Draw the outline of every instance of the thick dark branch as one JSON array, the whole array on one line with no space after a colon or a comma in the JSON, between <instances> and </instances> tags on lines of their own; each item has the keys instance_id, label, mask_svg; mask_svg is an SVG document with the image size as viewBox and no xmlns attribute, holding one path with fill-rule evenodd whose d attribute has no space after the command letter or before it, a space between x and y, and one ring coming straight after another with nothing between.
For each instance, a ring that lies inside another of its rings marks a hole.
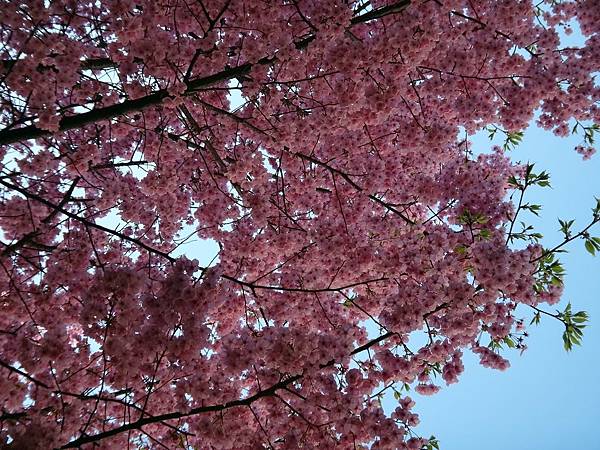
<instances>
[{"instance_id":1,"label":"thick dark branch","mask_svg":"<svg viewBox=\"0 0 600 450\"><path fill-rule=\"evenodd\" d=\"M16 413L5 413L1 415L0 416L0 423L3 421L7 420L18 421L23 418L27 416L27 412L18 412Z\"/></svg>"},{"instance_id":2,"label":"thick dark branch","mask_svg":"<svg viewBox=\"0 0 600 450\"><path fill-rule=\"evenodd\" d=\"M362 285L366 285L370 283L374 283L388 280L384 277L362 281L361 281L338 287L316 288L307 288L263 285L259 285L234 278L228 275L222 275L222 278L229 280L240 285L245 286L251 289L276 290L290 292L316 293L325 292L340 292L340 291Z\"/></svg>"},{"instance_id":3,"label":"thick dark branch","mask_svg":"<svg viewBox=\"0 0 600 450\"><path fill-rule=\"evenodd\" d=\"M108 163L98 164L90 167L93 170L110 169L114 168L134 166L138 166L150 164L152 163L148 161L141 160L137 161L132 161L113 163Z\"/></svg>"},{"instance_id":4,"label":"thick dark branch","mask_svg":"<svg viewBox=\"0 0 600 450\"><path fill-rule=\"evenodd\" d=\"M187 417L204 413L221 411L232 408L242 406L249 406L256 401L262 398L276 395L277 390L286 390L289 385L301 379L303 375L299 374L287 378L277 383L266 389L262 390L251 396L244 399L231 401L226 403L195 408L187 412L173 412L141 419L107 431L89 436L83 436L64 445L60 449L76 448L85 444L99 441L128 431L139 430L146 425L159 422ZM353 350L349 355L354 355L361 352L390 337L396 333L390 332L376 338L361 346ZM322 368L330 367L336 363L333 360L328 363L320 366Z\"/></svg>"},{"instance_id":5,"label":"thick dark branch","mask_svg":"<svg viewBox=\"0 0 600 450\"><path fill-rule=\"evenodd\" d=\"M171 96L166 88L134 100L127 100L121 103L91 110L91 111L61 118L59 125L59 131L66 131L79 128L89 124L123 115L134 111L138 111L150 106L159 104L167 98ZM183 95L188 95L198 90L220 82L242 77L248 75L253 67L253 63L248 63L232 68L227 68L215 74L190 80L187 84L187 88ZM44 130L34 125L0 131L0 145L6 145L52 135L52 131ZM373 10L355 17L351 20L351 25L368 22L403 10L410 4L410 0L403 0L390 5ZM311 34L295 43L296 48L300 49L305 47L316 38L316 34ZM100 58L90 63L93 68L112 67L111 61ZM271 64L275 59L265 57L256 64Z\"/></svg>"},{"instance_id":6,"label":"thick dark branch","mask_svg":"<svg viewBox=\"0 0 600 450\"><path fill-rule=\"evenodd\" d=\"M102 120L109 119L159 104L164 100L172 95L165 88L152 94L133 100L127 100L121 103L101 108L97 108L84 113L63 117L59 124L59 131L66 131L79 128ZM217 83L246 75L250 72L252 65L248 63L234 68L229 68L210 76L198 78L189 82L184 95L188 95L201 88ZM25 127L0 131L0 145L5 145L52 135L52 131L44 130L34 125Z\"/></svg>"},{"instance_id":7,"label":"thick dark branch","mask_svg":"<svg viewBox=\"0 0 600 450\"><path fill-rule=\"evenodd\" d=\"M71 448L76 448L85 444L99 441L128 431L139 430L146 425L205 413L222 411L228 409L241 406L249 406L256 401L262 398L276 395L277 391L282 390L289 390L288 386L293 383L302 379L303 374L297 374L284 379L268 388L257 392L257 393L244 399L235 400L222 404L212 405L194 408L186 412L180 412L178 411L150 417L146 417L110 430L93 435L87 436L83 436L64 445L59 450ZM388 332L354 349L349 355L355 355L396 334L393 332ZM444 303L431 312L423 316L425 317L438 311L448 306L448 304ZM320 368L325 368L333 366L336 362L332 360L325 364L320 365Z\"/></svg>"},{"instance_id":8,"label":"thick dark branch","mask_svg":"<svg viewBox=\"0 0 600 450\"><path fill-rule=\"evenodd\" d=\"M260 399L265 397L272 396L278 391L299 380L303 375L296 375L285 379L273 385L267 389L262 390L251 396L244 399L236 400L221 404L195 408L187 412L173 412L151 417L147 417L113 429L95 435L87 436L83 436L64 445L60 449L76 448L82 445L89 443L96 442L121 433L132 430L139 430L146 425L163 421L176 419L209 412L216 412L240 406L248 406Z\"/></svg>"},{"instance_id":9,"label":"thick dark branch","mask_svg":"<svg viewBox=\"0 0 600 450\"><path fill-rule=\"evenodd\" d=\"M358 347L351 352L351 355L354 355L366 350L380 342L398 333L392 332L391 331L377 337L363 345L359 347Z\"/></svg>"},{"instance_id":10,"label":"thick dark branch","mask_svg":"<svg viewBox=\"0 0 600 450\"><path fill-rule=\"evenodd\" d=\"M32 231L25 234L20 239L15 242L11 244L2 244L6 246L0 254L2 256L6 256L12 253L16 252L25 246L34 243L34 238L39 235L39 231Z\"/></svg>"},{"instance_id":11,"label":"thick dark branch","mask_svg":"<svg viewBox=\"0 0 600 450\"><path fill-rule=\"evenodd\" d=\"M110 68L114 68L119 67L117 63L108 58L91 58L81 61L80 69L84 70L100 70ZM19 60L11 59L0 60L0 65L3 74L10 71Z\"/></svg>"},{"instance_id":12,"label":"thick dark branch","mask_svg":"<svg viewBox=\"0 0 600 450\"><path fill-rule=\"evenodd\" d=\"M369 21L382 18L389 15L402 12L405 8L409 6L412 0L403 0L389 5L374 9L370 11L360 15L356 16L351 19L351 24L354 25L361 23L365 23Z\"/></svg>"},{"instance_id":13,"label":"thick dark branch","mask_svg":"<svg viewBox=\"0 0 600 450\"><path fill-rule=\"evenodd\" d=\"M22 237L14 243L6 246L4 250L0 254L2 256L6 256L19 250L27 245L44 250L52 250L54 247L35 242L34 240L41 232L37 230L33 230ZM68 190L61 201L57 206L61 208L68 202L79 180L78 176L72 183ZM47 225L54 217L58 213L55 208L46 218L42 220L42 223Z\"/></svg>"},{"instance_id":14,"label":"thick dark branch","mask_svg":"<svg viewBox=\"0 0 600 450\"><path fill-rule=\"evenodd\" d=\"M370 341L359 347L358 347L351 352L351 355L354 355L366 350L380 342L393 336L398 333L390 331L373 339ZM433 310L423 315L423 319L426 321L427 318L443 309L448 308L451 304L444 302L438 306Z\"/></svg>"},{"instance_id":15,"label":"thick dark branch","mask_svg":"<svg viewBox=\"0 0 600 450\"><path fill-rule=\"evenodd\" d=\"M133 100L128 100L124 102L117 104L62 118L59 124L59 131L65 131L80 128L88 124L97 122L101 120L113 118L125 114L143 109L149 106L161 103L170 94L165 90L161 90L149 95ZM0 145L5 145L28 140L41 138L53 134L53 132L42 129L34 125L30 125L25 127L0 131Z\"/></svg>"},{"instance_id":16,"label":"thick dark branch","mask_svg":"<svg viewBox=\"0 0 600 450\"><path fill-rule=\"evenodd\" d=\"M91 58L83 61L82 60L81 67L82 70L100 70L108 68L115 68L119 65L108 58Z\"/></svg>"},{"instance_id":17,"label":"thick dark branch","mask_svg":"<svg viewBox=\"0 0 600 450\"><path fill-rule=\"evenodd\" d=\"M115 236L125 241L130 242L152 253L162 257L173 263L176 259L167 253L152 247L137 239L133 238L113 229L103 226L71 212L65 209L60 205L55 204L19 186L9 183L4 180L0 179L0 183L9 189L18 192L27 198L38 202L50 208L57 213L61 213L72 219L77 221L88 227L97 229L104 232ZM303 292L307 293L324 292L337 292L357 286L388 280L384 277L361 281L338 287L314 288L287 287L281 286L258 285L254 283L241 280L228 275L222 275L222 278L252 289L275 290L294 292ZM201 267L202 271L206 268Z\"/></svg>"},{"instance_id":18,"label":"thick dark branch","mask_svg":"<svg viewBox=\"0 0 600 450\"><path fill-rule=\"evenodd\" d=\"M27 373L1 360L0 361L0 367L3 367L12 372L24 377L35 384L36 385L49 389L49 386L45 383L41 381L38 380Z\"/></svg>"},{"instance_id":19,"label":"thick dark branch","mask_svg":"<svg viewBox=\"0 0 600 450\"><path fill-rule=\"evenodd\" d=\"M228 409L241 406L249 406L259 399L275 395L278 390L286 389L291 384L301 379L303 375L299 374L287 378L277 383L266 389L262 390L251 396L244 399L231 401L226 403L195 408L187 412L173 412L141 419L107 431L93 435L87 436L83 436L64 445L60 449L76 448L85 444L99 441L128 431L139 430L146 425L163 421L177 419L205 413L222 411ZM357 354L396 333L387 333L352 351L351 355ZM334 360L319 367L323 368L333 366Z\"/></svg>"},{"instance_id":20,"label":"thick dark branch","mask_svg":"<svg viewBox=\"0 0 600 450\"><path fill-rule=\"evenodd\" d=\"M98 395L89 395L67 392L58 390L54 390L53 393L62 396L73 397L83 401L101 401L107 403L117 403L129 408L135 409L135 410L144 414L149 417L155 417L147 412L142 408L136 404L121 399ZM194 434L185 431L162 420L160 424L172 429L178 433L189 436L194 436ZM113 391L112 395L117 395Z\"/></svg>"},{"instance_id":21,"label":"thick dark branch","mask_svg":"<svg viewBox=\"0 0 600 450\"><path fill-rule=\"evenodd\" d=\"M41 222L45 224L49 224L58 213L60 209L64 207L71 197L80 179L78 176L72 182L69 188L61 200L58 204L56 209L53 209L51 213Z\"/></svg>"}]
</instances>

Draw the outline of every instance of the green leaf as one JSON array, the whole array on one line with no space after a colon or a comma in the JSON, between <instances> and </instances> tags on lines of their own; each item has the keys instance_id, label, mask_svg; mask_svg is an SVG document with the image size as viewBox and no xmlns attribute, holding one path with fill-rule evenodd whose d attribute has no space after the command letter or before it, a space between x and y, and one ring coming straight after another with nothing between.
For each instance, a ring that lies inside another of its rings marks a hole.
<instances>
[{"instance_id":1,"label":"green leaf","mask_svg":"<svg viewBox=\"0 0 600 450\"><path fill-rule=\"evenodd\" d=\"M488 345L488 347L492 350L501 350L503 347L500 341L496 341L492 339Z\"/></svg>"},{"instance_id":2,"label":"green leaf","mask_svg":"<svg viewBox=\"0 0 600 450\"><path fill-rule=\"evenodd\" d=\"M488 240L491 236L491 231L488 229L481 229L479 233L479 237L484 240Z\"/></svg>"},{"instance_id":3,"label":"green leaf","mask_svg":"<svg viewBox=\"0 0 600 450\"><path fill-rule=\"evenodd\" d=\"M583 335L583 331L582 333L581 328L585 327L585 325L580 327L574 325L571 329L571 334L576 336L580 339Z\"/></svg>"},{"instance_id":4,"label":"green leaf","mask_svg":"<svg viewBox=\"0 0 600 450\"><path fill-rule=\"evenodd\" d=\"M594 256L595 256L596 249L593 243L594 242L590 240L586 240L585 243L585 247L588 252Z\"/></svg>"},{"instance_id":5,"label":"green leaf","mask_svg":"<svg viewBox=\"0 0 600 450\"><path fill-rule=\"evenodd\" d=\"M559 222L561 226L560 231L564 234L566 238L570 237L570 229L574 222L574 220L566 221L564 221L560 219L558 219Z\"/></svg>"},{"instance_id":6,"label":"green leaf","mask_svg":"<svg viewBox=\"0 0 600 450\"><path fill-rule=\"evenodd\" d=\"M567 352L571 350L572 350L572 345L567 333L568 332L564 332L563 335L563 342L564 348Z\"/></svg>"},{"instance_id":7,"label":"green leaf","mask_svg":"<svg viewBox=\"0 0 600 450\"><path fill-rule=\"evenodd\" d=\"M594 215L595 216L599 214L600 214L600 198L596 198L595 196L596 203L595 207L592 210L592 211Z\"/></svg>"},{"instance_id":8,"label":"green leaf","mask_svg":"<svg viewBox=\"0 0 600 450\"><path fill-rule=\"evenodd\" d=\"M525 178L527 180L529 180L530 176L535 165L536 164L530 163L526 165Z\"/></svg>"},{"instance_id":9,"label":"green leaf","mask_svg":"<svg viewBox=\"0 0 600 450\"><path fill-rule=\"evenodd\" d=\"M512 132L502 131L505 133L506 137L503 147L504 150L511 150L517 147L520 142L522 141L524 133L521 131Z\"/></svg>"},{"instance_id":10,"label":"green leaf","mask_svg":"<svg viewBox=\"0 0 600 450\"><path fill-rule=\"evenodd\" d=\"M540 181L538 184L539 186L544 187L549 187L551 186L549 182L550 181Z\"/></svg>"},{"instance_id":11,"label":"green leaf","mask_svg":"<svg viewBox=\"0 0 600 450\"><path fill-rule=\"evenodd\" d=\"M530 204L526 204L522 206L522 209L530 210L529 211L537 216L539 216L539 212L542 208L542 206L540 205L535 204L531 205Z\"/></svg>"},{"instance_id":12,"label":"green leaf","mask_svg":"<svg viewBox=\"0 0 600 450\"><path fill-rule=\"evenodd\" d=\"M475 223L482 224L483 224L487 223L489 219L485 216L481 214L476 214L474 217L474 219Z\"/></svg>"},{"instance_id":13,"label":"green leaf","mask_svg":"<svg viewBox=\"0 0 600 450\"><path fill-rule=\"evenodd\" d=\"M506 343L509 348L515 348L516 346L515 342L508 336L507 335L504 339L503 337L503 342Z\"/></svg>"},{"instance_id":14,"label":"green leaf","mask_svg":"<svg viewBox=\"0 0 600 450\"><path fill-rule=\"evenodd\" d=\"M457 245L454 249L454 250L457 254L464 255L467 251L467 247L463 245Z\"/></svg>"},{"instance_id":15,"label":"green leaf","mask_svg":"<svg viewBox=\"0 0 600 450\"><path fill-rule=\"evenodd\" d=\"M429 450L434 450L432 449L439 450L439 442L436 437L432 435L428 440L428 443L423 447L422 448Z\"/></svg>"}]
</instances>

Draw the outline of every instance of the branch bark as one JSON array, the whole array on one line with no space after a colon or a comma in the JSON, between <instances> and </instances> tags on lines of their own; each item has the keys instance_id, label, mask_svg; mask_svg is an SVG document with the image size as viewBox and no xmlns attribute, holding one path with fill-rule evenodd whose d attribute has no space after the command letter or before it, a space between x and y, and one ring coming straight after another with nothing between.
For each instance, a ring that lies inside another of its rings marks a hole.
<instances>
[{"instance_id":1,"label":"branch bark","mask_svg":"<svg viewBox=\"0 0 600 450\"><path fill-rule=\"evenodd\" d=\"M244 399L231 401L226 403L195 408L186 412L173 412L151 417L147 417L107 431L93 435L87 436L83 436L68 443L58 449L62 449L77 448L88 443L96 442L121 433L132 430L139 430L146 425L163 421L177 419L208 412L216 412L240 406L248 406L261 398L274 395L277 391L282 389L300 379L303 375L295 375L279 382L266 389L262 390L251 396Z\"/></svg>"},{"instance_id":2,"label":"branch bark","mask_svg":"<svg viewBox=\"0 0 600 450\"><path fill-rule=\"evenodd\" d=\"M228 402L227 403L194 408L186 412L182 412L178 411L144 418L104 432L93 435L83 436L64 445L57 450L73 448L77 448L85 444L95 442L129 431L136 430L140 430L143 426L168 420L178 419L209 412L215 412L241 406L249 406L253 403L262 398L276 395L277 391L285 389L291 384L301 379L304 374L298 374L289 377L247 398ZM349 355L354 355L363 351L373 346L379 342L395 334L390 332L378 337L359 347L353 350ZM336 363L332 360L326 364L319 366L322 368L330 367Z\"/></svg>"},{"instance_id":3,"label":"branch bark","mask_svg":"<svg viewBox=\"0 0 600 450\"><path fill-rule=\"evenodd\" d=\"M234 400L226 403L199 407L184 412L176 411L159 415L145 417L118 427L97 434L82 436L67 443L55 450L60 450L72 448L77 448L85 444L97 442L122 433L135 430L141 430L143 426L155 423L162 423L169 420L179 419L204 413L222 411L236 407L243 406L249 406L253 403L262 398L276 395L277 391L282 390L287 390L289 385L302 379L303 374L297 374L288 377L269 387L259 391L253 395L243 399ZM372 347L382 341L396 334L395 332L388 332L356 348L350 352L351 357ZM424 315L424 318L448 306L445 302L429 313ZM327 363L320 365L321 369L333 366L336 362L332 360Z\"/></svg>"},{"instance_id":4,"label":"branch bark","mask_svg":"<svg viewBox=\"0 0 600 450\"><path fill-rule=\"evenodd\" d=\"M91 110L87 112L64 117L59 121L59 132L77 129L89 124L116 117L162 103L166 99L172 97L166 88L137 99L127 100L117 104ZM274 58L265 57L254 64L248 63L231 68L227 68L210 76L196 78L187 82L187 88L183 95L190 95L198 90L220 82L226 81L248 75L255 64L268 64L274 61ZM0 145L8 145L23 141L45 137L54 134L54 132L42 129L34 125L13 129L5 129L0 132ZM401 0L391 5L385 6L354 17L351 21L351 26L364 23L403 11L412 2L408 0ZM115 66L109 59L99 58L82 63L82 67L96 69ZM316 38L316 34L312 33L294 44L299 49L306 47ZM2 66L7 67L15 61L3 61Z\"/></svg>"}]
</instances>

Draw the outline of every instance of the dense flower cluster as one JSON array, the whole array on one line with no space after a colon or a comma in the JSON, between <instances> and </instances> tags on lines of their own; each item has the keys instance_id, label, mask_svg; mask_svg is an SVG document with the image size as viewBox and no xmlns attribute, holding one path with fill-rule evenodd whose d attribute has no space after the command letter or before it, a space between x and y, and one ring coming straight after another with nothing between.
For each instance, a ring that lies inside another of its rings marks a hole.
<instances>
[{"instance_id":1,"label":"dense flower cluster","mask_svg":"<svg viewBox=\"0 0 600 450\"><path fill-rule=\"evenodd\" d=\"M73 1L1 0L0 5L0 231L0 446L4 448L220 448L420 449L428 444L411 430L419 423L411 399L397 391L398 409L383 411L379 393L398 384L428 395L460 379L463 350L476 352L484 366L505 370L510 363L487 345L524 331L513 312L518 304L556 303L562 288L539 276L540 244L517 249L507 245L517 211L508 199L509 179L524 174L500 149L473 158L463 137L493 123L510 133L524 129L539 108L539 124L561 136L570 133L569 121L600 123L600 90L592 76L600 70L600 6L596 0L533 3L525 0L372 1L134 0ZM193 255L181 256L188 234L217 243L220 252L211 267L202 267ZM561 46L559 31L577 21L587 40L581 48ZM576 150L588 159L594 149L581 147Z\"/></svg>"},{"instance_id":2,"label":"dense flower cluster","mask_svg":"<svg viewBox=\"0 0 600 450\"><path fill-rule=\"evenodd\" d=\"M581 145L578 145L575 149L577 153L581 154L584 160L588 160L589 159L596 153L596 149L594 147L590 146L585 147Z\"/></svg>"}]
</instances>

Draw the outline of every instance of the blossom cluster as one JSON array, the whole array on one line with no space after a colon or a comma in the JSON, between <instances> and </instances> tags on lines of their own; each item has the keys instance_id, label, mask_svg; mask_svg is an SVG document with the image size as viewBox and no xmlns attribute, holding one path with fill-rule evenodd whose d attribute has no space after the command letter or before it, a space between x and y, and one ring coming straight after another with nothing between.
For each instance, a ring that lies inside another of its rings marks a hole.
<instances>
[{"instance_id":1,"label":"blossom cluster","mask_svg":"<svg viewBox=\"0 0 600 450\"><path fill-rule=\"evenodd\" d=\"M468 137L491 123L511 133L523 130L539 109L538 125L566 136L573 121L600 123L600 90L593 77L600 69L600 11L595 0L547 2L537 7L528 1L304 0L282 2L210 0L197 1L107 0L96 2L22 0L2 3L0 25L0 448L220 448L422 449L429 442L414 433L419 420L413 402L399 386L427 396L460 379L463 352L475 351L484 366L504 370L509 364L493 345L524 329L514 310L520 304L556 303L563 288L538 276L542 246L514 247L509 239L517 210L508 198L511 178L524 173L500 148L473 157ZM561 47L560 30L577 20L587 41L580 47ZM189 250L197 239L213 242L219 254L204 268ZM392 411L382 406L380 389L395 390L398 407ZM592 147L576 148L587 159L595 152Z\"/></svg>"}]
</instances>

